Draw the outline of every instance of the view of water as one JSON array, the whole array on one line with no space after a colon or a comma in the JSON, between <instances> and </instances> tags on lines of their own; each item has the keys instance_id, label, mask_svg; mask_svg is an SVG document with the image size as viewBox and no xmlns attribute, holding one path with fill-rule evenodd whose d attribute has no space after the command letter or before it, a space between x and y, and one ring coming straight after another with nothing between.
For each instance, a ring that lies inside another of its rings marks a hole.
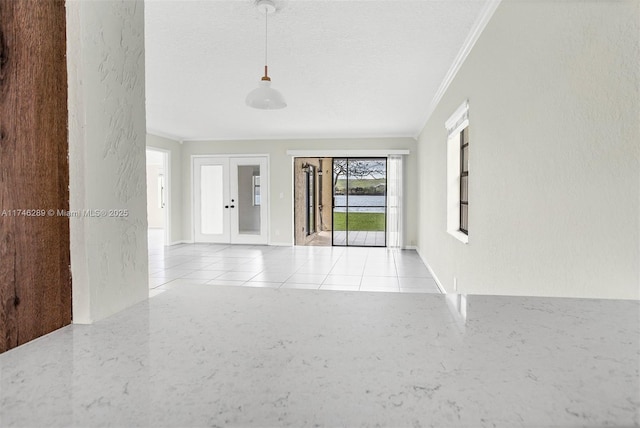
<instances>
[{"instance_id":1,"label":"view of water","mask_svg":"<svg viewBox=\"0 0 640 428\"><path fill-rule=\"evenodd\" d=\"M349 212L385 212L385 201L386 199L384 195L348 195ZM346 212L347 199L347 195L334 195L334 212Z\"/></svg>"}]
</instances>

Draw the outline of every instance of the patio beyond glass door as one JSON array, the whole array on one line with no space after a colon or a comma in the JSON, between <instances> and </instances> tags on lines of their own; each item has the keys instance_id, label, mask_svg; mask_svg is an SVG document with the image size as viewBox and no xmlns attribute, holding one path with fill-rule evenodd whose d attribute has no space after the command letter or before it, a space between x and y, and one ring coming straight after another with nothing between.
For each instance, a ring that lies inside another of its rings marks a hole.
<instances>
[{"instance_id":1,"label":"patio beyond glass door","mask_svg":"<svg viewBox=\"0 0 640 428\"><path fill-rule=\"evenodd\" d=\"M363 246L386 247L386 220L387 158L333 158L333 246Z\"/></svg>"},{"instance_id":2,"label":"patio beyond glass door","mask_svg":"<svg viewBox=\"0 0 640 428\"><path fill-rule=\"evenodd\" d=\"M267 157L194 157L193 161L194 221L194 242L264 244L268 243L267 226L267 218L268 190L266 185Z\"/></svg>"}]
</instances>

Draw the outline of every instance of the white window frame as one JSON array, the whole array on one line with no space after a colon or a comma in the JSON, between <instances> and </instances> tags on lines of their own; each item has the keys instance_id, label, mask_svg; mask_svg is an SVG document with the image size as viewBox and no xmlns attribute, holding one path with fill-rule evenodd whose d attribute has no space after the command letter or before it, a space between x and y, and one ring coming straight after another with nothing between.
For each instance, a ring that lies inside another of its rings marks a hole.
<instances>
[{"instance_id":1,"label":"white window frame","mask_svg":"<svg viewBox=\"0 0 640 428\"><path fill-rule=\"evenodd\" d=\"M469 236L460 230L460 135L463 129L469 126L469 104L467 100L457 109L445 123L448 137L447 140L447 232L460 241L466 244L469 242Z\"/></svg>"}]
</instances>

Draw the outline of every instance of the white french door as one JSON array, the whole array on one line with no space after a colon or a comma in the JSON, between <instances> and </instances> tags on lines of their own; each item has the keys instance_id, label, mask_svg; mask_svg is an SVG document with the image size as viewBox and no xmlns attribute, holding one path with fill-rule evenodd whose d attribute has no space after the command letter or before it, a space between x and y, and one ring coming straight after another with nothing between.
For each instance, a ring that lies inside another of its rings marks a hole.
<instances>
[{"instance_id":1,"label":"white french door","mask_svg":"<svg viewBox=\"0 0 640 428\"><path fill-rule=\"evenodd\" d=\"M267 157L213 157L194 157L192 161L193 184L194 242L257 244L268 244L268 198Z\"/></svg>"}]
</instances>

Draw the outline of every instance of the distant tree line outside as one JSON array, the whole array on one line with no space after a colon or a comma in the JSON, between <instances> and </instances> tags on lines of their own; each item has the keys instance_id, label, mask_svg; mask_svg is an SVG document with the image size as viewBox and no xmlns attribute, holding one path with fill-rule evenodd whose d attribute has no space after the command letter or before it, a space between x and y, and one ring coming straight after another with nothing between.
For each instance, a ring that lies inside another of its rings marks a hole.
<instances>
[{"instance_id":1,"label":"distant tree line outside","mask_svg":"<svg viewBox=\"0 0 640 428\"><path fill-rule=\"evenodd\" d=\"M382 160L350 160L348 163L347 159L333 159L334 195L344 195L348 193L350 195L386 195L386 162Z\"/></svg>"}]
</instances>

